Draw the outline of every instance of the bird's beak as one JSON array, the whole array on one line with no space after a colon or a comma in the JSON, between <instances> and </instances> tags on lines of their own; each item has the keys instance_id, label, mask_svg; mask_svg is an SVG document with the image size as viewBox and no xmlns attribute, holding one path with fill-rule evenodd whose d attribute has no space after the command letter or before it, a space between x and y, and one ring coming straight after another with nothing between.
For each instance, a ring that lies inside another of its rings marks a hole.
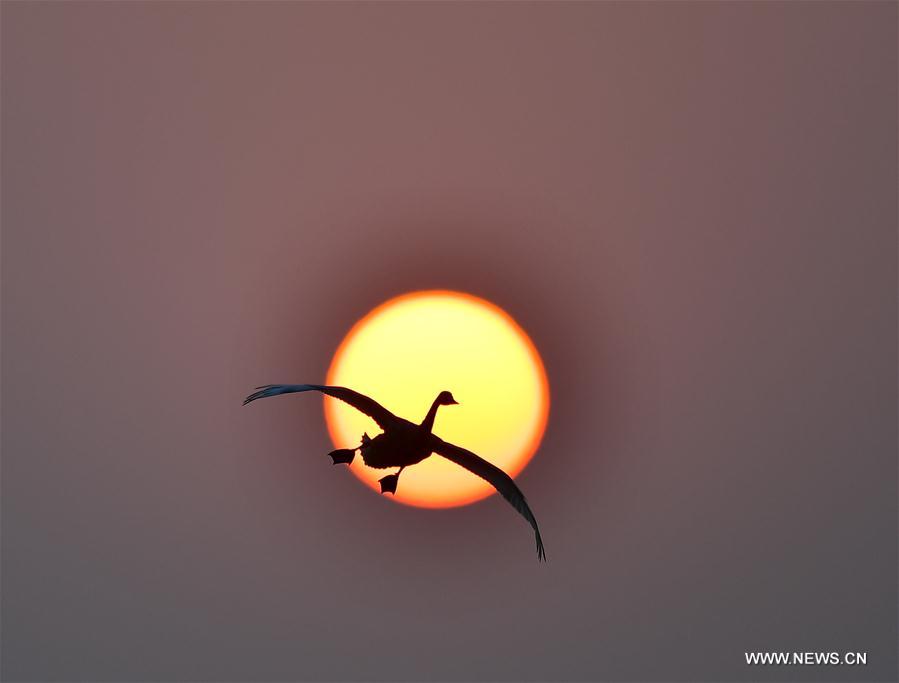
<instances>
[{"instance_id":1,"label":"bird's beak","mask_svg":"<svg viewBox=\"0 0 899 683\"><path fill-rule=\"evenodd\" d=\"M460 403L454 399L450 401L449 405L457 405Z\"/></svg>"}]
</instances>

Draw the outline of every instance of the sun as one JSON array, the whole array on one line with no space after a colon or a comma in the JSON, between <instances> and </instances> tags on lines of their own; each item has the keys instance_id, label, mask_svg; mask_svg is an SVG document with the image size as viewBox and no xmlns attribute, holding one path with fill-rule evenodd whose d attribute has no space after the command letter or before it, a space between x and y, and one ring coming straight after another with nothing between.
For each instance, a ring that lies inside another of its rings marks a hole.
<instances>
[{"instance_id":1,"label":"sun","mask_svg":"<svg viewBox=\"0 0 899 683\"><path fill-rule=\"evenodd\" d=\"M473 451L515 477L535 454L546 426L549 409L548 383L543 363L532 341L511 316L494 304L472 295L453 291L433 290L409 293L389 300L371 311L353 326L334 354L327 376L327 384L349 387L370 396L397 415L417 423L422 420L435 397L442 390L450 390L460 405L440 407L433 432L443 439ZM496 493L492 486L457 465L436 455L404 470L393 500L416 506L436 508L466 505ZM364 431L373 436L381 431L372 419L334 398L324 397L325 418L335 448L356 447ZM350 470L373 490L380 492L378 479L395 470L370 469L357 457Z\"/></svg>"}]
</instances>

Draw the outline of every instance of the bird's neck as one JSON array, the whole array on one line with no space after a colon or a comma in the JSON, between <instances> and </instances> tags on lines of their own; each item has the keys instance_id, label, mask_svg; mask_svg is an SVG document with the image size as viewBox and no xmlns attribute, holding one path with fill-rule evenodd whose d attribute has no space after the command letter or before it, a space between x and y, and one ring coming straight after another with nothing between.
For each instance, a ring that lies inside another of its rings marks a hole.
<instances>
[{"instance_id":1,"label":"bird's neck","mask_svg":"<svg viewBox=\"0 0 899 683\"><path fill-rule=\"evenodd\" d=\"M432 431L437 411L440 406L438 399L435 399L426 416L420 426L428 432Z\"/></svg>"}]
</instances>

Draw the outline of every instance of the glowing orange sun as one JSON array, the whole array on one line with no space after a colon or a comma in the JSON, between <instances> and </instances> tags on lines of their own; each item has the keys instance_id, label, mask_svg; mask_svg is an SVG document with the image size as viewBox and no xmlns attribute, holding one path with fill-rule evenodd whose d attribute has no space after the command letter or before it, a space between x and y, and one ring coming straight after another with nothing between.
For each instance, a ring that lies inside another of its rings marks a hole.
<instances>
[{"instance_id":1,"label":"glowing orange sun","mask_svg":"<svg viewBox=\"0 0 899 683\"><path fill-rule=\"evenodd\" d=\"M336 351L327 376L327 384L349 387L368 395L399 416L419 423L440 391L450 390L460 405L440 407L433 431L440 437L474 452L516 477L535 453L545 428L549 409L548 383L541 358L528 336L508 314L488 301L460 292L436 290L409 293L383 303L355 324ZM407 504L436 508L469 504L496 492L489 484L450 461L435 455L403 471L394 500ZM323 398L328 429L336 448L357 446L364 431L373 436L381 431L372 419L334 398ZM374 491L381 491L377 480L393 470L370 469L357 457L350 470Z\"/></svg>"}]
</instances>

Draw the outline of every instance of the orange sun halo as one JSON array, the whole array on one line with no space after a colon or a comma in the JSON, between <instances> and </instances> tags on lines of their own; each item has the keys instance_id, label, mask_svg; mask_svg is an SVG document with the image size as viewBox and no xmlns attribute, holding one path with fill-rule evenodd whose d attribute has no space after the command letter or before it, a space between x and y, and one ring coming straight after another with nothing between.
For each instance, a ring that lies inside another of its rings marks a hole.
<instances>
[{"instance_id":1,"label":"orange sun halo","mask_svg":"<svg viewBox=\"0 0 899 683\"><path fill-rule=\"evenodd\" d=\"M541 358L528 336L508 314L488 301L464 293L438 290L408 293L383 303L355 324L337 349L327 374L327 385L347 386L370 396L397 415L420 423L438 392L449 389L460 405L440 407L433 432L442 438L476 453L515 477L536 452L545 428L549 409L548 383ZM438 508L470 504L495 492L490 485L452 462L433 456L403 471L394 500L416 506ZM334 398L323 398L328 429L336 448L357 446L364 431L373 436L381 431L373 420ZM357 456L350 470L373 490L380 491L378 479L395 471L367 468Z\"/></svg>"}]
</instances>

